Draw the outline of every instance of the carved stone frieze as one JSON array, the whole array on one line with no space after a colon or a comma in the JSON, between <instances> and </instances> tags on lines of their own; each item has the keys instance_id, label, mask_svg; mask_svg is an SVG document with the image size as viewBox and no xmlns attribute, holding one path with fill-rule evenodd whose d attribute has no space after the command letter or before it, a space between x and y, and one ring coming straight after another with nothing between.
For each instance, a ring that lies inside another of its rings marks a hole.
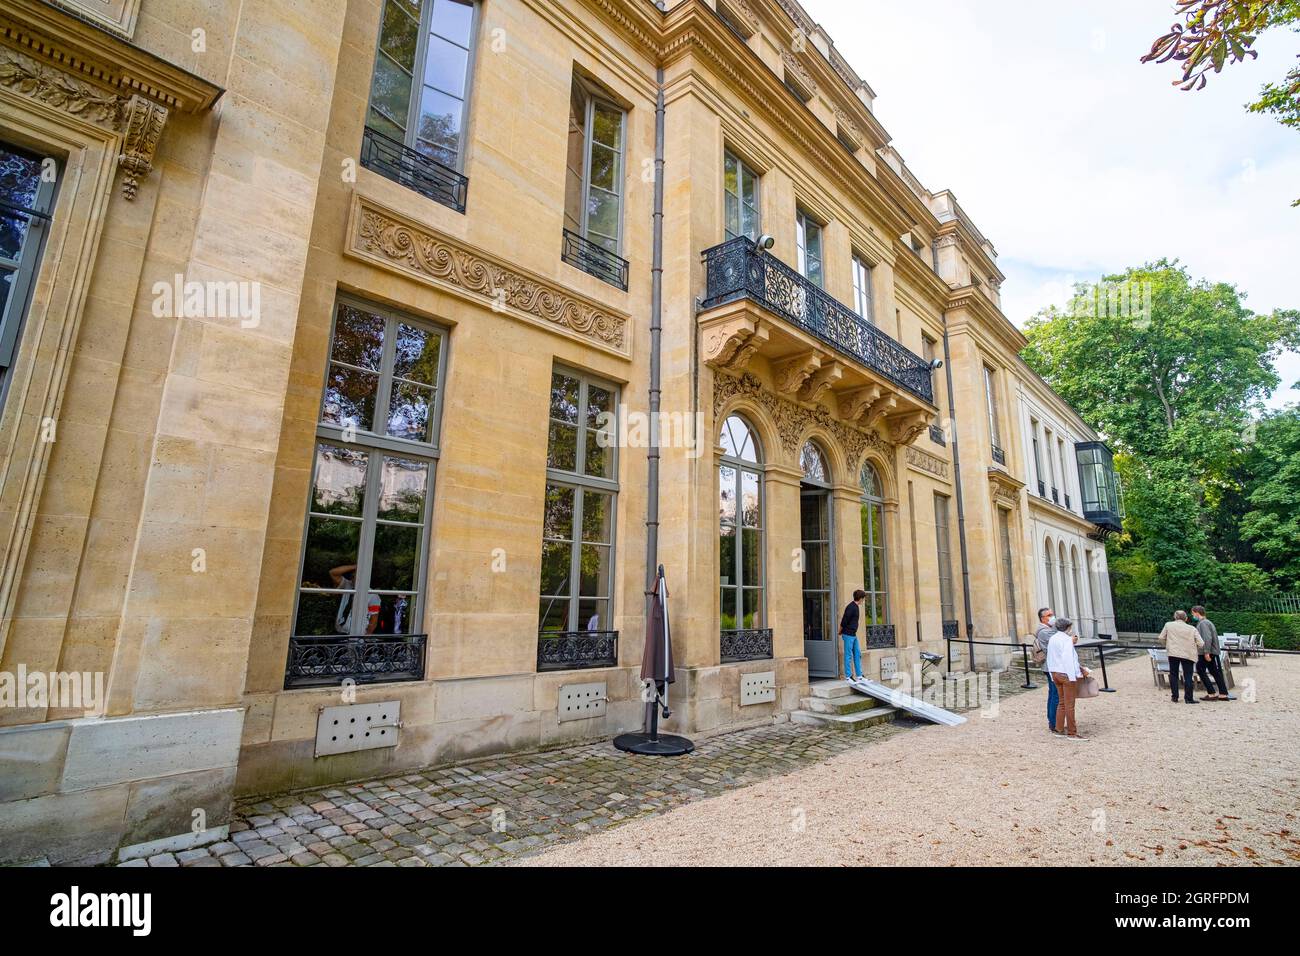
<instances>
[{"instance_id":1,"label":"carved stone frieze","mask_svg":"<svg viewBox=\"0 0 1300 956\"><path fill-rule=\"evenodd\" d=\"M16 50L0 46L0 85L45 104L96 124L114 130L120 129L128 108L129 98L112 94L77 79L61 70L46 65Z\"/></svg>"},{"instance_id":2,"label":"carved stone frieze","mask_svg":"<svg viewBox=\"0 0 1300 956\"><path fill-rule=\"evenodd\" d=\"M446 237L413 224L358 197L348 242L349 252L414 277L446 284L491 300L495 307L514 310L625 353L627 348L627 319L463 246Z\"/></svg>"},{"instance_id":3,"label":"carved stone frieze","mask_svg":"<svg viewBox=\"0 0 1300 956\"><path fill-rule=\"evenodd\" d=\"M785 51L782 55L782 61L785 66L809 95L817 95L818 87L812 76L792 51Z\"/></svg>"},{"instance_id":4,"label":"carved stone frieze","mask_svg":"<svg viewBox=\"0 0 1300 956\"><path fill-rule=\"evenodd\" d=\"M909 446L905 451L907 463L911 466L945 480L949 478L949 468L947 462L918 448Z\"/></svg>"}]
</instances>

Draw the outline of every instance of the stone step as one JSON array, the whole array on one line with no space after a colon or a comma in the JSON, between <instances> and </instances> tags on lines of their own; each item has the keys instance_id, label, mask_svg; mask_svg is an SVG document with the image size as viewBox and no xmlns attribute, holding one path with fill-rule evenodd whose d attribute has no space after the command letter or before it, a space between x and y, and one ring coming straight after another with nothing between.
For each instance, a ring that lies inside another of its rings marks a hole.
<instances>
[{"instance_id":1,"label":"stone step","mask_svg":"<svg viewBox=\"0 0 1300 956\"><path fill-rule=\"evenodd\" d=\"M846 697L855 694L848 682L843 680L823 680L810 684L810 694L814 697L826 699Z\"/></svg>"},{"instance_id":2,"label":"stone step","mask_svg":"<svg viewBox=\"0 0 1300 956\"><path fill-rule=\"evenodd\" d=\"M791 712L791 722L807 725L845 731L859 730L894 720L897 712L893 707L876 707L862 712L843 715L822 713L803 710Z\"/></svg>"},{"instance_id":3,"label":"stone step","mask_svg":"<svg viewBox=\"0 0 1300 956\"><path fill-rule=\"evenodd\" d=\"M802 698L800 702L801 708L808 711L825 714L847 714L860 712L881 706L880 702L873 698L858 694L853 694L849 696L831 698L811 697Z\"/></svg>"}]
</instances>

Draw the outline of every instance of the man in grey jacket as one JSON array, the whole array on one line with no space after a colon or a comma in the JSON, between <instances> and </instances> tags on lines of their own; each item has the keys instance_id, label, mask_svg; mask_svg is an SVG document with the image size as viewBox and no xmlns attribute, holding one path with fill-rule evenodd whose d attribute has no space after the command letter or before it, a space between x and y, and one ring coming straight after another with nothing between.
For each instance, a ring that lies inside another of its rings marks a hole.
<instances>
[{"instance_id":1,"label":"man in grey jacket","mask_svg":"<svg viewBox=\"0 0 1300 956\"><path fill-rule=\"evenodd\" d=\"M1217 628L1205 615L1205 607L1197 605L1191 608L1192 617L1196 627L1204 643L1196 662L1196 671L1208 695L1201 699L1208 701L1223 701L1236 699L1230 696L1220 660L1221 649Z\"/></svg>"},{"instance_id":2,"label":"man in grey jacket","mask_svg":"<svg viewBox=\"0 0 1300 956\"><path fill-rule=\"evenodd\" d=\"M1040 608L1038 614L1040 625L1035 635L1035 651L1041 651L1043 656L1042 665L1047 678L1048 691L1047 706L1047 714L1049 729L1052 733L1056 733L1056 715L1059 699L1058 691L1055 683L1046 669L1046 654L1052 635L1056 632L1054 611L1049 607Z\"/></svg>"}]
</instances>

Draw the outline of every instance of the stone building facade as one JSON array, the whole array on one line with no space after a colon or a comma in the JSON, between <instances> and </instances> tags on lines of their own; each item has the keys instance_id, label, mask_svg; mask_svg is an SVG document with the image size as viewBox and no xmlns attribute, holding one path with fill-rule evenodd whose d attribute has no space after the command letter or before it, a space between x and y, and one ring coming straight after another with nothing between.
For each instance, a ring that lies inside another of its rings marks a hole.
<instances>
[{"instance_id":1,"label":"stone building facade","mask_svg":"<svg viewBox=\"0 0 1300 956\"><path fill-rule=\"evenodd\" d=\"M948 191L927 191L908 170L872 110L874 93L793 0L439 0L200 3L189 0L10 0L0 12L0 178L5 191L0 492L0 671L12 692L0 711L0 860L94 861L220 837L232 798L620 732L642 723L639 672L645 613L652 319L662 323L658 561L667 569L676 664L672 729L697 735L798 714L810 681L838 674L837 614L855 587L868 590L865 668L871 677L916 671L919 650L945 651L945 635L997 640L1026 631L1051 588L1040 564L1040 523L1061 521L1097 568L1091 616L1105 630L1104 513L1045 506L1030 486L1029 407L1050 409L1060 437L1085 444L1097 438L1017 358L1024 339L999 309L997 254ZM662 159L662 272L655 273L656 159ZM45 692L17 675L53 675Z\"/></svg>"}]
</instances>

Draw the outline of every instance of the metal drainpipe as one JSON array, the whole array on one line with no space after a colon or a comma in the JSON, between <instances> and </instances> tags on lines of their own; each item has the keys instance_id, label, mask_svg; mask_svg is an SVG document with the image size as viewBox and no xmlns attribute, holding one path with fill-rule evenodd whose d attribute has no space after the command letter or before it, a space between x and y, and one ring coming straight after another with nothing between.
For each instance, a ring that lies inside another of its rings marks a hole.
<instances>
[{"instance_id":1,"label":"metal drainpipe","mask_svg":"<svg viewBox=\"0 0 1300 956\"><path fill-rule=\"evenodd\" d=\"M665 114L664 79L663 68L658 68L656 73L657 89L655 117L655 172L653 198L651 291L649 409L651 425L650 444L647 455L648 472L646 526L646 554L647 592L658 565L659 490L660 453L658 423L661 397L662 280L663 264L663 230ZM651 594L646 594L646 617L648 621L651 607Z\"/></svg>"},{"instance_id":2,"label":"metal drainpipe","mask_svg":"<svg viewBox=\"0 0 1300 956\"><path fill-rule=\"evenodd\" d=\"M970 582L960 459L957 431L947 315L943 312L943 344L948 398L949 416L959 530L959 546L962 571L963 595L970 668L975 670L975 646L973 640L973 630Z\"/></svg>"}]
</instances>

